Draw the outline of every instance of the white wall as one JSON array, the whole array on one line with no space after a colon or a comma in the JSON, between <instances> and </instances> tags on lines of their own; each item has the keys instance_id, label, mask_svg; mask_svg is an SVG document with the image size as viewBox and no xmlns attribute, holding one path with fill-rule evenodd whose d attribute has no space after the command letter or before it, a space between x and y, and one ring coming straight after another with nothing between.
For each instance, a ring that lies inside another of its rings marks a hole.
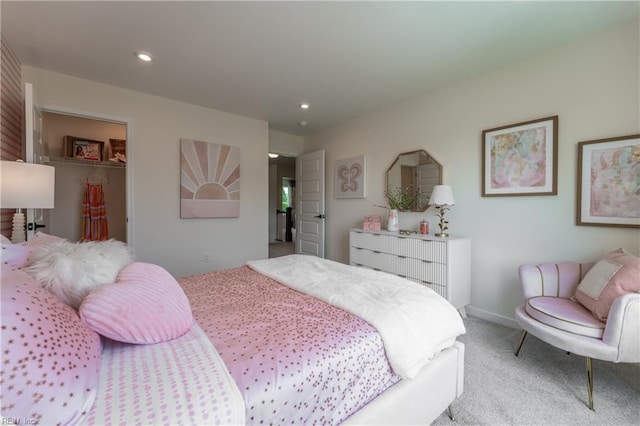
<instances>
[{"instance_id":1,"label":"white wall","mask_svg":"<svg viewBox=\"0 0 640 426\"><path fill-rule=\"evenodd\" d=\"M348 228L360 226L365 214L387 214L373 205L383 204L384 173L399 153L423 148L443 164L443 182L452 186L457 204L448 213L451 234L471 237L472 244L472 312L512 325L514 309L523 301L516 270L521 263L570 260L590 261L620 246L637 255L640 254L640 229L575 226L577 142L640 133L639 58L639 29L636 21L515 64L354 120L333 129L305 138L305 150L326 149L327 163L327 210L326 257L348 263ZM558 196L499 197L481 198L481 132L486 129L550 116L559 115ZM361 155L366 154L368 199L336 200L333 191L333 176L336 160ZM417 228L423 213L400 213L401 228ZM431 208L428 212L432 232L438 228Z\"/></svg>"},{"instance_id":2,"label":"white wall","mask_svg":"<svg viewBox=\"0 0 640 426\"><path fill-rule=\"evenodd\" d=\"M291 157L296 157L304 152L304 138L300 136L285 133L272 130L269 130L269 152Z\"/></svg>"},{"instance_id":3,"label":"white wall","mask_svg":"<svg viewBox=\"0 0 640 426\"><path fill-rule=\"evenodd\" d=\"M248 259L265 258L268 253L267 209L268 177L268 122L261 121L140 93L31 67L22 66L23 81L32 82L40 105L53 105L127 119L133 124L133 138L127 141L128 166L133 172L133 232L130 238L138 260L160 264L176 276L238 266ZM211 219L180 219L179 205L180 169L180 138L189 138L239 147L241 151L241 205L239 218ZM210 262L203 262L204 251L210 253Z\"/></svg>"}]
</instances>

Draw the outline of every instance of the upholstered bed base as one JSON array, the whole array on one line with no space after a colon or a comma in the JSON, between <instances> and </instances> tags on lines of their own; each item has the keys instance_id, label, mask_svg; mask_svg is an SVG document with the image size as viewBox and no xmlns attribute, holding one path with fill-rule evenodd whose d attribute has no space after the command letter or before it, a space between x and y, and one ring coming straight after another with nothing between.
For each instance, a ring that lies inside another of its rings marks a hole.
<instances>
[{"instance_id":1,"label":"upholstered bed base","mask_svg":"<svg viewBox=\"0 0 640 426\"><path fill-rule=\"evenodd\" d=\"M441 352L439 356L424 367L417 377L411 380L402 380L387 390L343 422L344 425L371 425L430 424L439 416L462 394L464 373L464 344L456 341L453 346Z\"/></svg>"}]
</instances>

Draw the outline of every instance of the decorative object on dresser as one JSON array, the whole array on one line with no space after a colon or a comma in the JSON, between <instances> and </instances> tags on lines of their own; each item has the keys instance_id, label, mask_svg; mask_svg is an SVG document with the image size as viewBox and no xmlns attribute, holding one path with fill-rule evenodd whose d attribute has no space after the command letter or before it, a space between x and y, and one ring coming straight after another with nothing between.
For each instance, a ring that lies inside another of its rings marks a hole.
<instances>
[{"instance_id":1,"label":"decorative object on dresser","mask_svg":"<svg viewBox=\"0 0 640 426\"><path fill-rule=\"evenodd\" d=\"M25 235L26 223L25 216L21 209L26 208L49 209L54 208L55 168L50 166L19 161L1 161L0 169L1 183L1 192L0 207L4 209L18 209L13 216L12 234L11 241L15 243L23 242L27 239ZM28 224L32 229L41 225Z\"/></svg>"},{"instance_id":2,"label":"decorative object on dresser","mask_svg":"<svg viewBox=\"0 0 640 426\"><path fill-rule=\"evenodd\" d=\"M388 220L387 225L387 230L392 232L400 230L399 229L399 225L398 210L396 209L390 209L389 212Z\"/></svg>"},{"instance_id":3,"label":"decorative object on dresser","mask_svg":"<svg viewBox=\"0 0 640 426\"><path fill-rule=\"evenodd\" d=\"M445 213L449 210L448 206L454 205L455 203L451 187L448 185L436 185L433 190L429 203L434 206L438 210L437 215L439 219L439 224L440 232L435 234L436 236L445 238L449 236L449 234L445 232L448 228L448 222L445 218Z\"/></svg>"},{"instance_id":4,"label":"decorative object on dresser","mask_svg":"<svg viewBox=\"0 0 640 426\"><path fill-rule=\"evenodd\" d=\"M378 215L368 215L364 217L363 225L362 229L365 230L376 231L380 231L381 229L381 217Z\"/></svg>"},{"instance_id":5,"label":"decorative object on dresser","mask_svg":"<svg viewBox=\"0 0 640 426\"><path fill-rule=\"evenodd\" d=\"M482 169L482 197L498 196L557 195L558 115L495 128L482 131L483 156Z\"/></svg>"},{"instance_id":6,"label":"decorative object on dresser","mask_svg":"<svg viewBox=\"0 0 640 426\"><path fill-rule=\"evenodd\" d=\"M462 315L466 316L464 306L470 303L470 238L451 238L445 239L415 233L407 235L383 231L365 231L358 229L351 229L349 238L350 246L350 265L388 272L406 278L428 287L446 299L458 309Z\"/></svg>"},{"instance_id":7,"label":"decorative object on dresser","mask_svg":"<svg viewBox=\"0 0 640 426\"><path fill-rule=\"evenodd\" d=\"M581 142L578 145L577 199L576 225L628 227L640 229L640 199L638 195L638 185L640 173L640 134Z\"/></svg>"}]
</instances>

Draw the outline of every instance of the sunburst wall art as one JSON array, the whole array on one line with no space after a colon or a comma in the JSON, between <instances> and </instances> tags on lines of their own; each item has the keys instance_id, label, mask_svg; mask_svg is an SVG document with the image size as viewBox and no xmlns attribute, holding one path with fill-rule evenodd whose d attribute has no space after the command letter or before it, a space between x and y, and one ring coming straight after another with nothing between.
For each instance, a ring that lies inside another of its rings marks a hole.
<instances>
[{"instance_id":1,"label":"sunburst wall art","mask_svg":"<svg viewBox=\"0 0 640 426\"><path fill-rule=\"evenodd\" d=\"M181 218L222 218L239 217L240 213L240 148L188 139L181 139L181 189L180 200L181 208L180 212Z\"/></svg>"}]
</instances>

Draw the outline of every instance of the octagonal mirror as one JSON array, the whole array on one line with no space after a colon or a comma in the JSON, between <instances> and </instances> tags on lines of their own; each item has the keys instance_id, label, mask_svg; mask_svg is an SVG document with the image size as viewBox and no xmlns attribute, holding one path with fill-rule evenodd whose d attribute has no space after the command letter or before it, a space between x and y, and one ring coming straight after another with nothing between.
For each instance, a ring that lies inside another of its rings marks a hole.
<instances>
[{"instance_id":1,"label":"octagonal mirror","mask_svg":"<svg viewBox=\"0 0 640 426\"><path fill-rule=\"evenodd\" d=\"M428 207L429 200L434 186L442 184L442 166L428 153L424 150L418 150L399 154L393 163L386 171L386 191L396 191L400 190L405 191L411 196L415 196L417 190L419 191L416 200L411 209L405 211L424 212Z\"/></svg>"}]
</instances>

